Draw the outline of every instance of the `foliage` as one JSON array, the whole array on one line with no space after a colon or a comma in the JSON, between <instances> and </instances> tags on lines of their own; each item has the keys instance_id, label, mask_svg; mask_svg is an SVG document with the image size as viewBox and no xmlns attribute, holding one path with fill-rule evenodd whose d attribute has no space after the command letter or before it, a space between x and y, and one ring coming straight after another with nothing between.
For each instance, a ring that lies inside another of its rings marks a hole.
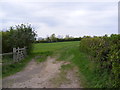
<instances>
[{"instance_id":1,"label":"foliage","mask_svg":"<svg viewBox=\"0 0 120 90\"><path fill-rule=\"evenodd\" d=\"M56 38L55 34L53 34L49 37L52 43L53 42L57 42L57 38Z\"/></svg>"},{"instance_id":2,"label":"foliage","mask_svg":"<svg viewBox=\"0 0 120 90\"><path fill-rule=\"evenodd\" d=\"M120 35L118 35L112 34L110 37L106 36L106 35L102 37L89 37L89 38L87 37L81 40L80 45L80 50L90 55L92 59L96 64L97 65L96 70L95 72L99 72L101 76L102 74L103 76L103 72L105 72L109 73L111 82L112 82L111 85L113 87L120 87L120 79L119 81L120 75L120 43L119 45L120 41Z\"/></svg>"},{"instance_id":3,"label":"foliage","mask_svg":"<svg viewBox=\"0 0 120 90\"><path fill-rule=\"evenodd\" d=\"M3 53L11 52L14 47L18 48L17 47L23 48L25 45L27 48L27 52L29 53L30 52L32 48L32 44L35 40L35 36L36 36L35 32L31 26L32 25L28 25L20 24L22 25L18 25L14 27L10 27L10 29L6 31L2 31L2 47L3 45L2 50Z\"/></svg>"},{"instance_id":4,"label":"foliage","mask_svg":"<svg viewBox=\"0 0 120 90\"><path fill-rule=\"evenodd\" d=\"M79 76L81 83L82 87L87 88L112 88L113 86L113 82L114 84L113 80L110 79L111 75L109 74L107 70L105 70L101 72L99 72L100 69L98 68L98 64L94 61L90 59L94 59L90 57L92 55L88 56L90 55L86 53L83 53L83 52L79 50L79 41L78 43L74 43L70 46L69 47L65 47L62 49L56 52L60 53L59 54L59 56L58 60L72 61L71 62L71 64L75 64L79 69L79 72L78 72L80 75L79 74L80 78Z\"/></svg>"},{"instance_id":5,"label":"foliage","mask_svg":"<svg viewBox=\"0 0 120 90\"><path fill-rule=\"evenodd\" d=\"M44 38L40 40L37 40L36 43L46 43L59 42L72 41L79 41L83 38L79 37L75 37L77 38L71 37L69 35L65 35L67 36L63 38L64 37L60 38L62 37L56 37L55 33L54 35L53 33L50 37Z\"/></svg>"}]
</instances>

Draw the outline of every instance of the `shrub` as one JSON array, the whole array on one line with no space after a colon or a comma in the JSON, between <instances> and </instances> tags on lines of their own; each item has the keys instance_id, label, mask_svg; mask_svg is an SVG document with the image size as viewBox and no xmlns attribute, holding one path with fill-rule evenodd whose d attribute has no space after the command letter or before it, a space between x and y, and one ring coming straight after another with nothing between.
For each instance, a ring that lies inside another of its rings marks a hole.
<instances>
[{"instance_id":1,"label":"shrub","mask_svg":"<svg viewBox=\"0 0 120 90\"><path fill-rule=\"evenodd\" d=\"M22 25L18 25L14 27L10 27L10 29L6 31L2 31L2 47L3 45L2 50L3 53L11 52L14 47L18 48L17 47L23 48L25 45L27 47L27 51L29 54L32 48L32 44L35 40L35 36L36 36L35 32L31 26L32 25L28 25L20 24Z\"/></svg>"},{"instance_id":2,"label":"shrub","mask_svg":"<svg viewBox=\"0 0 120 90\"><path fill-rule=\"evenodd\" d=\"M110 74L110 80L113 80L110 82L114 82L112 83L112 87L120 87L120 79L119 81L120 75L120 56L119 58L120 54L120 35L112 34L109 38L108 36L98 37L86 37L81 40L80 45L80 50L84 52L85 53L89 54L93 58L92 60L96 63L97 67L96 69L98 73L99 72L102 76L103 72L105 72L107 71L108 74Z\"/></svg>"}]
</instances>

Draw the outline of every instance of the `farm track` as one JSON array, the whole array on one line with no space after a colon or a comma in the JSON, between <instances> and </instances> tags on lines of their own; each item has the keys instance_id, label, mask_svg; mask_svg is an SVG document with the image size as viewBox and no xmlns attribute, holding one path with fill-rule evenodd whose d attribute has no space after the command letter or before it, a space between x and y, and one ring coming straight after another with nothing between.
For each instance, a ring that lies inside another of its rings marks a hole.
<instances>
[{"instance_id":1,"label":"farm track","mask_svg":"<svg viewBox=\"0 0 120 90\"><path fill-rule=\"evenodd\" d=\"M19 72L14 75L7 77L2 80L3 82L3 88L81 88L78 76L76 76L76 69L69 70L66 75L67 80L69 80L69 83L65 81L61 82L63 83L56 82L54 83L58 83L60 84L55 84L51 81L54 81L54 77L55 79L61 72L60 67L61 69L61 65L65 65L70 63L69 62L61 61L56 61L56 59L54 58L48 57L47 60L41 63L37 63L34 59L30 62L29 63L24 70Z\"/></svg>"}]
</instances>

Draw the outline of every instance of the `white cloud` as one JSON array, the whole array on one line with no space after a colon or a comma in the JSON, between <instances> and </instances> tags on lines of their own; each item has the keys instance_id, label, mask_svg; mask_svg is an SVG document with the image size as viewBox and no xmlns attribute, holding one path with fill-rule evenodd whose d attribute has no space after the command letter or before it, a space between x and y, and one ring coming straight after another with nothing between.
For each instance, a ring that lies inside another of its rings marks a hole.
<instances>
[{"instance_id":1,"label":"white cloud","mask_svg":"<svg viewBox=\"0 0 120 90\"><path fill-rule=\"evenodd\" d=\"M3 17L4 22L2 26L3 28L22 23L30 23L35 27L37 31L39 36L43 36L44 37L53 33L63 35L69 34L74 36L93 35L100 35L113 33L117 33L117 11L118 13L117 6L117 2L115 3L102 3L98 3L96 2L92 3L86 2L88 3L62 3L44 3L42 2L36 3L36 1L33 1L33 3L29 2L20 1L12 0L14 2L7 2L7 4L3 2L4 5L0 13L4 13L0 15L0 17Z\"/></svg>"},{"instance_id":2,"label":"white cloud","mask_svg":"<svg viewBox=\"0 0 120 90\"><path fill-rule=\"evenodd\" d=\"M83 16L87 14L87 11L83 10L75 10L77 11L73 11L70 15L70 17L74 17Z\"/></svg>"}]
</instances>

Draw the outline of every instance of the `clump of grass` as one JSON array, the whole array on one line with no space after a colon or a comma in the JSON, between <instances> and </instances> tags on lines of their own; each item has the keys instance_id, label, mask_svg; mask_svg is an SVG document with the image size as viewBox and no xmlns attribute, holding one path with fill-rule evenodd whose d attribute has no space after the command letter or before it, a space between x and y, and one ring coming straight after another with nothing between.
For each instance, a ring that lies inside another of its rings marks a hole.
<instances>
[{"instance_id":1,"label":"clump of grass","mask_svg":"<svg viewBox=\"0 0 120 90\"><path fill-rule=\"evenodd\" d=\"M35 56L35 60L39 63L40 62L42 62L46 60L48 56L52 55L52 52L48 52L50 51L46 52L42 52Z\"/></svg>"},{"instance_id":2,"label":"clump of grass","mask_svg":"<svg viewBox=\"0 0 120 90\"><path fill-rule=\"evenodd\" d=\"M63 72L68 71L72 69L73 69L74 66L71 64L65 64L64 66L64 63L61 67L61 71L65 71Z\"/></svg>"}]
</instances>

